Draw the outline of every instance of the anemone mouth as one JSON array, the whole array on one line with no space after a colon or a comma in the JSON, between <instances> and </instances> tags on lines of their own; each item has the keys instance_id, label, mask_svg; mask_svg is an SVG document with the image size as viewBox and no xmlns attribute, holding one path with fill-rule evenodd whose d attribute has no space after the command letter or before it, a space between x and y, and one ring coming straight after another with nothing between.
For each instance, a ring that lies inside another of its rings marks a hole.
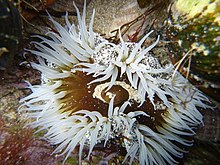
<instances>
[{"instance_id":1,"label":"anemone mouth","mask_svg":"<svg viewBox=\"0 0 220 165\"><path fill-rule=\"evenodd\" d=\"M110 101L114 97L113 105L119 107L123 105L127 101L131 102L131 106L127 107L124 112L126 114L133 111L142 111L149 115L150 117L143 116L139 116L137 120L141 123L144 123L150 127L155 130L156 125L152 123L159 123L163 122L162 114L166 113L166 107L163 103L158 96L155 100L155 103L157 106L156 112L154 107L148 98L146 98L144 103L141 106L139 105L140 101L138 97L137 91L125 82L129 82L124 77L122 82L120 78L116 82L111 88L107 90L109 82L108 80L104 82L99 83L95 83L88 85L88 83L97 78L95 78L81 71L77 71L73 74L70 74L70 76L66 78L61 79L62 82L60 86L53 90L56 95L61 92L65 92L65 95L57 100L58 104L62 107L59 109L60 113L68 113L69 117L78 111L83 110L94 111L98 112L103 116L108 117L108 110Z\"/></svg>"},{"instance_id":2,"label":"anemone mouth","mask_svg":"<svg viewBox=\"0 0 220 165\"><path fill-rule=\"evenodd\" d=\"M180 146L190 146L192 143L190 137L195 134L194 129L197 125L202 124L202 116L197 108L201 107L205 108L210 107L204 103L207 99L203 94L186 82L186 81L180 74L176 74L172 80L173 65L168 65L162 66L157 59L152 56L149 52L159 41L159 36L153 44L143 49L142 44L152 31L144 36L139 43L130 43L124 42L120 36L121 44L117 45L109 42L93 31L92 27L94 18L94 13L93 13L88 32L85 21L85 4L82 16L80 14L76 6L74 5L77 11L78 27L70 23L66 15L66 29L50 17L59 33L48 32L49 39L38 36L43 42L34 42L38 51L32 50L28 50L39 58L39 64L32 63L33 67L42 73L42 84L33 86L29 85L33 93L22 99L20 109L27 112L35 121L32 123L33 127L40 127L39 130L48 130L44 136L51 144L58 146L54 153L66 154L67 159L74 149L79 145L79 159L80 163L84 146L89 147L88 156L90 156L96 144L106 144L111 141L119 141L126 152L124 162L128 161L131 165L134 160L138 160L140 164L173 164L178 162L174 158L181 158L183 151Z\"/></svg>"}]
</instances>

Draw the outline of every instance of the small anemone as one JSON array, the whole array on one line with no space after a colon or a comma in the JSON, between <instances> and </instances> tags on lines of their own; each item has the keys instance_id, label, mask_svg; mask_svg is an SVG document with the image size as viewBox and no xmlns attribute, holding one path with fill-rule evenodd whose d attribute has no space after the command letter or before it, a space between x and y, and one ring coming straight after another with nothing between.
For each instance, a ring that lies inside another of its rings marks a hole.
<instances>
[{"instance_id":1,"label":"small anemone","mask_svg":"<svg viewBox=\"0 0 220 165\"><path fill-rule=\"evenodd\" d=\"M138 161L141 165L148 164L175 164L180 157L181 159L185 151L181 148L185 146L191 146L193 142L191 137L195 134L194 130L198 125L203 124L202 116L198 109L210 107L206 104L208 100L203 94L190 84L178 73L172 78L174 67L170 64L164 66L154 57L149 52L159 41L159 36L153 45L146 47L142 46L144 42L153 31L149 32L137 43L125 42L120 35L120 44L111 43L97 33L93 33L94 10L88 29L85 22L86 4L85 2L82 16L74 3L77 13L78 25L71 24L68 19L68 14L65 15L66 25L67 26L63 27L51 17L50 18L58 32L47 32L49 39L41 36L34 36L41 39L41 42L33 42L38 50L26 50L38 57L40 63L31 63L33 67L42 73L42 83L39 85L33 85L29 84L32 93L19 101L23 104L19 108L20 111L25 111L30 117L36 119L31 125L36 128L47 131L44 137L50 144L58 146L54 152L66 156L64 161L68 158L73 150L79 146L79 163L80 165L85 146L89 148L87 155L89 157L97 144L102 143L104 148L112 141L119 140L121 145L126 151L124 155L124 159L122 163Z\"/></svg>"}]
</instances>

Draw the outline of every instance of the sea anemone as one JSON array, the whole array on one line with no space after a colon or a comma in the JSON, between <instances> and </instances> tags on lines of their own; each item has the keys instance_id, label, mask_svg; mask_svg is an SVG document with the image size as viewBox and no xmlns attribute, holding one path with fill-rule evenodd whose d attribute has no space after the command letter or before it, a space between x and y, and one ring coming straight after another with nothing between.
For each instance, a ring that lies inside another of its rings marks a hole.
<instances>
[{"instance_id":1,"label":"sea anemone","mask_svg":"<svg viewBox=\"0 0 220 165\"><path fill-rule=\"evenodd\" d=\"M210 107L206 104L208 100L203 94L190 84L177 72L173 75L174 69L172 65L162 65L150 52L156 45L159 41L159 36L155 43L147 47L142 46L145 41L152 31L145 35L138 43L125 42L120 35L120 43L118 45L110 42L93 31L94 11L88 29L85 22L86 8L85 2L82 16L74 3L77 12L78 26L69 22L67 13L65 18L67 26L63 27L50 16L50 20L54 23L57 33L51 31L47 33L47 38L40 36L34 36L39 38L42 42L33 42L38 50L27 50L38 57L40 63L31 63L32 67L40 71L42 75L42 83L39 85L33 85L29 84L32 93L21 100L20 111L25 111L30 117L36 119L30 124L35 128L47 131L44 137L50 144L58 146L53 153L66 154L65 161L76 147L79 147L79 165L81 162L85 146L89 148L87 155L89 157L97 144L103 144L103 147L107 147L107 144L116 139L120 141L121 147L125 148L126 152L122 163L129 162L131 165L135 160L141 164L172 164L177 163L178 159L182 158L184 151L182 146L191 146L193 142L191 137L195 134L194 130L198 125L203 124L202 120L202 116L198 109Z\"/></svg>"}]
</instances>

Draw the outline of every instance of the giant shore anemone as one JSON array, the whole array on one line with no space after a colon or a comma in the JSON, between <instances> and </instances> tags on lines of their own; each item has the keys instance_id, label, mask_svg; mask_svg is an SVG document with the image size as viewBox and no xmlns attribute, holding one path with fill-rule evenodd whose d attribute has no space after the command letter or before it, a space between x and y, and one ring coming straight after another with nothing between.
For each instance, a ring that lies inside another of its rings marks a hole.
<instances>
[{"instance_id":1,"label":"giant shore anemone","mask_svg":"<svg viewBox=\"0 0 220 165\"><path fill-rule=\"evenodd\" d=\"M85 3L82 16L74 3L77 13L78 25L70 23L66 14L66 27L62 26L51 17L50 18L56 28L57 33L50 31L46 34L48 37L37 36L42 42L33 42L38 50L27 50L38 57L38 63L31 63L33 67L42 73L42 81L40 85L33 85L29 84L32 93L21 100L22 104L18 110L26 112L34 121L30 124L35 128L42 130L46 130L44 137L50 144L58 146L53 153L59 153L65 155L65 161L76 147L79 147L79 164L81 164L83 152L85 147L89 148L86 154L89 157L97 144L102 144L104 148L109 143L117 139L126 152L122 163L128 163L139 162L139 164L174 164L178 163L178 159L183 157L184 149L185 146L191 146L193 142L191 137L195 134L195 129L198 125L203 124L202 117L200 109L210 107L207 105L208 99L177 72L174 72L174 68L172 64L161 64L160 61L151 55L150 50L154 48L159 41L159 36L153 44L147 47L143 46L144 42L153 31L149 32L137 43L123 41L120 35L120 44L115 44L110 42L93 31L94 11L88 29L85 21L86 9L86 3Z\"/></svg>"}]
</instances>

